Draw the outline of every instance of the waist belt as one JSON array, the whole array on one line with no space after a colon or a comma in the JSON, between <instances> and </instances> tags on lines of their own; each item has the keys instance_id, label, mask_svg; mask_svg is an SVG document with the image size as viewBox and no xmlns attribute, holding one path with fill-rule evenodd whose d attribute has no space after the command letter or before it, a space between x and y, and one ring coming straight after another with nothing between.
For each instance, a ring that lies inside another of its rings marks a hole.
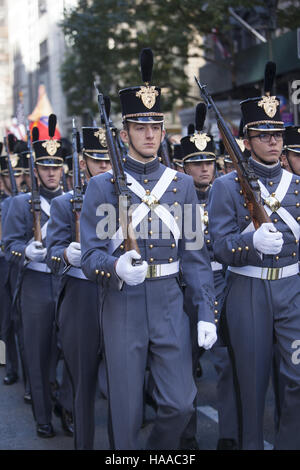
<instances>
[{"instance_id":1,"label":"waist belt","mask_svg":"<svg viewBox=\"0 0 300 470\"><path fill-rule=\"evenodd\" d=\"M36 262L32 261L27 264L27 268L28 268L32 270L46 273L50 273L52 272L50 268L45 264L47 263Z\"/></svg>"},{"instance_id":2,"label":"waist belt","mask_svg":"<svg viewBox=\"0 0 300 470\"><path fill-rule=\"evenodd\" d=\"M212 261L211 264L212 271L216 271L224 269L223 268L222 264L219 263L215 261Z\"/></svg>"},{"instance_id":3,"label":"waist belt","mask_svg":"<svg viewBox=\"0 0 300 470\"><path fill-rule=\"evenodd\" d=\"M88 280L84 274L81 268L71 267L67 272L66 274L72 277L78 278L79 279Z\"/></svg>"},{"instance_id":4,"label":"waist belt","mask_svg":"<svg viewBox=\"0 0 300 470\"><path fill-rule=\"evenodd\" d=\"M178 273L179 271L179 261L178 261L167 264L155 265L149 265L148 268L146 278L155 278L169 275Z\"/></svg>"},{"instance_id":5,"label":"waist belt","mask_svg":"<svg viewBox=\"0 0 300 470\"><path fill-rule=\"evenodd\" d=\"M228 269L229 271L246 276L251 277L267 280L277 280L283 278L292 276L298 274L299 270L298 262L295 264L279 268L258 267L254 266L249 266L251 265L240 267L235 267L229 266Z\"/></svg>"}]
</instances>

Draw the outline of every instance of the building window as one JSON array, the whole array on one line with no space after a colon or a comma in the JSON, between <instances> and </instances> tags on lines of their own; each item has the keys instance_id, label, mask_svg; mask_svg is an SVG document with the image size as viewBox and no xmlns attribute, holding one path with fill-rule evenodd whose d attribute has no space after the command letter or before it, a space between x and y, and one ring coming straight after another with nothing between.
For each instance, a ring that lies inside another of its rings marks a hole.
<instances>
[{"instance_id":1,"label":"building window","mask_svg":"<svg viewBox=\"0 0 300 470\"><path fill-rule=\"evenodd\" d=\"M40 44L40 62L41 62L48 58L48 44L47 40L46 40L41 43Z\"/></svg>"}]
</instances>

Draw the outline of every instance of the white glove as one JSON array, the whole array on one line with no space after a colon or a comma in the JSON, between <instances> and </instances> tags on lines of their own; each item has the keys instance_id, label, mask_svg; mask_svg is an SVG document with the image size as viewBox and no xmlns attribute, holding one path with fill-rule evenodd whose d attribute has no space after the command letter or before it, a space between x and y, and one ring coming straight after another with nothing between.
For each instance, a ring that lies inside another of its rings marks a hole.
<instances>
[{"instance_id":1,"label":"white glove","mask_svg":"<svg viewBox=\"0 0 300 470\"><path fill-rule=\"evenodd\" d=\"M207 350L211 348L216 341L217 340L216 325L212 323L204 321L199 321L197 325L198 331L198 343L199 347L202 347Z\"/></svg>"},{"instance_id":2,"label":"white glove","mask_svg":"<svg viewBox=\"0 0 300 470\"><path fill-rule=\"evenodd\" d=\"M264 254L269 255L274 255L280 253L283 243L283 236L281 232L277 231L273 223L263 223L255 232L253 236L253 244L257 251Z\"/></svg>"},{"instance_id":3,"label":"white glove","mask_svg":"<svg viewBox=\"0 0 300 470\"><path fill-rule=\"evenodd\" d=\"M76 267L80 267L81 265L81 247L80 243L76 242L72 242L66 249L66 256L69 263L70 264Z\"/></svg>"},{"instance_id":4,"label":"white glove","mask_svg":"<svg viewBox=\"0 0 300 470\"><path fill-rule=\"evenodd\" d=\"M141 265L133 266L131 261L136 258L136 260L141 259L141 255L136 252L135 250L131 250L121 255L116 264L115 270L119 278L124 281L127 285L134 286L143 283L145 279L147 272L148 264L145 260Z\"/></svg>"},{"instance_id":5,"label":"white glove","mask_svg":"<svg viewBox=\"0 0 300 470\"><path fill-rule=\"evenodd\" d=\"M33 241L26 247L25 252L26 257L31 260L35 262L41 262L45 259L47 252L47 248L44 248L41 242L35 241Z\"/></svg>"}]
</instances>

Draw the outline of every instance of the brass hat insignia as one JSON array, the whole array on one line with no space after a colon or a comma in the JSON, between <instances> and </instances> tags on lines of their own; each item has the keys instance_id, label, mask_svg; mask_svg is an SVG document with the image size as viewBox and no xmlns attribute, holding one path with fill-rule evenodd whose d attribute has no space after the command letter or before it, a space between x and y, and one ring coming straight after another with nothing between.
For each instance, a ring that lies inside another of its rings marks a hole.
<instances>
[{"instance_id":1,"label":"brass hat insignia","mask_svg":"<svg viewBox=\"0 0 300 470\"><path fill-rule=\"evenodd\" d=\"M237 144L238 144L241 151L243 152L245 151L245 147L243 139L236 139Z\"/></svg>"},{"instance_id":2,"label":"brass hat insignia","mask_svg":"<svg viewBox=\"0 0 300 470\"><path fill-rule=\"evenodd\" d=\"M54 156L59 148L61 147L61 144L56 140L49 139L41 145L47 150L47 152L50 156Z\"/></svg>"},{"instance_id":3,"label":"brass hat insignia","mask_svg":"<svg viewBox=\"0 0 300 470\"><path fill-rule=\"evenodd\" d=\"M300 128L299 129L298 127L297 132L300 133Z\"/></svg>"},{"instance_id":4,"label":"brass hat insignia","mask_svg":"<svg viewBox=\"0 0 300 470\"><path fill-rule=\"evenodd\" d=\"M140 98L147 109L149 109L153 108L154 104L155 104L156 98L159 94L157 90L155 90L155 86L142 86L138 92L136 92L136 97Z\"/></svg>"},{"instance_id":5,"label":"brass hat insignia","mask_svg":"<svg viewBox=\"0 0 300 470\"><path fill-rule=\"evenodd\" d=\"M194 143L198 150L202 151L206 148L208 143L211 139L206 133L202 133L198 134L195 134L190 137L190 141L193 143Z\"/></svg>"},{"instance_id":6,"label":"brass hat insignia","mask_svg":"<svg viewBox=\"0 0 300 470\"><path fill-rule=\"evenodd\" d=\"M103 128L99 128L97 132L94 133L94 136L99 139L100 144L104 147L107 147L106 134L105 130Z\"/></svg>"},{"instance_id":7,"label":"brass hat insignia","mask_svg":"<svg viewBox=\"0 0 300 470\"><path fill-rule=\"evenodd\" d=\"M264 110L268 117L272 118L275 116L277 108L278 105L279 107L279 102L280 101L276 100L276 96L264 96L261 98L263 99L258 102L258 106L263 107Z\"/></svg>"},{"instance_id":8,"label":"brass hat insignia","mask_svg":"<svg viewBox=\"0 0 300 470\"><path fill-rule=\"evenodd\" d=\"M16 154L12 154L14 155L10 155L11 164L13 168L16 168L18 164L19 160L19 156Z\"/></svg>"}]
</instances>

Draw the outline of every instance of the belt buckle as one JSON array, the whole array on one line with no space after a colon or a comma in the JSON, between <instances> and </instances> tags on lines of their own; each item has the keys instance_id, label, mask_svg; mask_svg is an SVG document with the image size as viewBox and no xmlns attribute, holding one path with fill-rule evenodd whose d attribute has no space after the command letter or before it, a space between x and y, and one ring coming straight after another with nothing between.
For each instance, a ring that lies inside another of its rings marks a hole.
<instances>
[{"instance_id":1,"label":"belt buckle","mask_svg":"<svg viewBox=\"0 0 300 470\"><path fill-rule=\"evenodd\" d=\"M281 278L282 276L282 268L266 268L262 268L262 274L261 278L264 279L264 278L267 280L277 280ZM266 275L266 277L263 276L264 272L265 269L267 270Z\"/></svg>"},{"instance_id":2,"label":"belt buckle","mask_svg":"<svg viewBox=\"0 0 300 470\"><path fill-rule=\"evenodd\" d=\"M156 265L148 265L148 268L146 278L154 278L158 276L158 271L157 267L159 266Z\"/></svg>"}]
</instances>

